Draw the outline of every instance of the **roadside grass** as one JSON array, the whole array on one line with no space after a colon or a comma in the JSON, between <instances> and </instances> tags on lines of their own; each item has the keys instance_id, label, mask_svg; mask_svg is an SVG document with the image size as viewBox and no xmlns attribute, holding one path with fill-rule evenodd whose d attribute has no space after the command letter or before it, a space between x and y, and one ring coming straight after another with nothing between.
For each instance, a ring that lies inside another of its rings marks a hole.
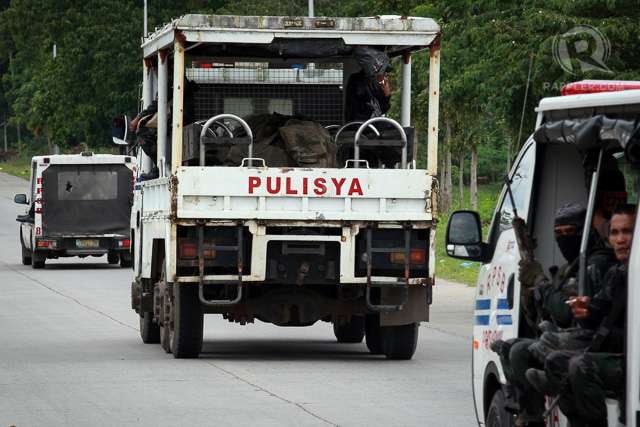
<instances>
[{"instance_id":1,"label":"roadside grass","mask_svg":"<svg viewBox=\"0 0 640 427\"><path fill-rule=\"evenodd\" d=\"M445 236L450 212L440 212L438 218L435 257L435 274L437 278L465 284L472 286L476 285L477 277L481 263L455 259L448 256L445 249ZM483 226L483 240L485 240L487 235L491 219L495 209L500 193L502 187L501 183L479 186L478 190L478 210ZM470 188L464 187L464 205L463 209L469 209L469 196ZM453 202L454 210L459 209L457 188L453 197Z\"/></svg>"},{"instance_id":2,"label":"roadside grass","mask_svg":"<svg viewBox=\"0 0 640 427\"><path fill-rule=\"evenodd\" d=\"M28 181L30 178L30 158L24 158L20 157L10 161L6 162L4 161L0 162L0 172L6 173L26 180Z\"/></svg>"}]
</instances>

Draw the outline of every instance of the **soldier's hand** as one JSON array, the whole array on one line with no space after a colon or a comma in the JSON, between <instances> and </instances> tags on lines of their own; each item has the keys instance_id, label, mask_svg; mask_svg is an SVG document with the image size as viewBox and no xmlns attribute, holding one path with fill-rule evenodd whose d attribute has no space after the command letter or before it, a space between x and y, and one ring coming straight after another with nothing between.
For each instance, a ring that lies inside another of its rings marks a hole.
<instances>
[{"instance_id":1,"label":"soldier's hand","mask_svg":"<svg viewBox=\"0 0 640 427\"><path fill-rule=\"evenodd\" d=\"M135 117L130 123L130 129L133 131L135 131L138 123L139 121L138 117Z\"/></svg>"},{"instance_id":2,"label":"soldier's hand","mask_svg":"<svg viewBox=\"0 0 640 427\"><path fill-rule=\"evenodd\" d=\"M521 287L521 303L525 313L535 313L536 309L534 295L532 290L526 287Z\"/></svg>"},{"instance_id":3,"label":"soldier's hand","mask_svg":"<svg viewBox=\"0 0 640 427\"><path fill-rule=\"evenodd\" d=\"M540 262L536 259L529 261L521 259L518 264L520 268L519 270L518 279L523 287L533 287L539 279L544 278L544 273Z\"/></svg>"},{"instance_id":4,"label":"soldier's hand","mask_svg":"<svg viewBox=\"0 0 640 427\"><path fill-rule=\"evenodd\" d=\"M575 318L579 319L583 319L588 317L589 314L590 298L591 297L585 296L581 297L570 297L570 306Z\"/></svg>"}]
</instances>

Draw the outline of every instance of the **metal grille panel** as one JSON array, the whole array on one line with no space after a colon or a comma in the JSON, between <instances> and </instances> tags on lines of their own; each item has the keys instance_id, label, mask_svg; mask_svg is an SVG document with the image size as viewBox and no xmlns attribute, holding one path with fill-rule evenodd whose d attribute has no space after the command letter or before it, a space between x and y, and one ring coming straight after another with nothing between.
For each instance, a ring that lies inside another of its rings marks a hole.
<instances>
[{"instance_id":1,"label":"metal grille panel","mask_svg":"<svg viewBox=\"0 0 640 427\"><path fill-rule=\"evenodd\" d=\"M267 63L237 63L213 64L194 63L194 68L187 69L187 79L197 82L199 89L195 94L195 120L205 120L220 113L233 114L246 118L252 115L278 112L285 115L302 115L325 125L339 124L343 123L343 77L342 64L322 64L322 68L316 68L314 64L308 64L300 68L269 68Z\"/></svg>"}]
</instances>

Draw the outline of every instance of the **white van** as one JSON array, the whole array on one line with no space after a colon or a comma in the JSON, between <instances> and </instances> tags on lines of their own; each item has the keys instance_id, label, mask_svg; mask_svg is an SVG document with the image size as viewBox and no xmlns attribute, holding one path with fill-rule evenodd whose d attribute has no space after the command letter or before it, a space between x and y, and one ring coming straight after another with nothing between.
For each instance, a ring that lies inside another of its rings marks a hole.
<instances>
[{"instance_id":1,"label":"white van","mask_svg":"<svg viewBox=\"0 0 640 427\"><path fill-rule=\"evenodd\" d=\"M40 156L33 157L31 163L31 177L29 194L17 194L14 199L15 203L27 205L25 214L17 217L21 224L19 233L22 250L22 263L36 269L45 268L45 260L63 257L107 256L108 264L120 263L121 267L131 267L130 240L130 219L133 200L133 173L135 158L128 156L84 152L80 154Z\"/></svg>"},{"instance_id":2,"label":"white van","mask_svg":"<svg viewBox=\"0 0 640 427\"><path fill-rule=\"evenodd\" d=\"M640 173L640 90L637 82L614 82L584 81L565 86L563 92L571 95L543 99L536 110L538 114L535 132L524 145L509 174L512 198L505 185L494 214L486 241L482 242L480 217L475 211L455 211L449 218L446 240L447 254L455 258L482 263L478 277L474 313L472 362L474 402L479 425L512 426L515 418L504 410L504 376L497 354L490 350L490 344L495 340L533 335L520 309L520 285L518 279L518 262L521 258L512 221L517 216L523 219L534 241L534 255L545 269L565 262L555 242L553 231L556 209L567 203L577 203L589 208L587 218L591 218L596 205L605 211L623 202L637 204ZM629 309L626 426L640 426L640 312ZM640 254L640 233L636 232L630 260L629 277L629 307L640 306ZM610 191L604 199L595 198L597 185L608 185L606 172L618 168L625 175L626 191ZM555 407L547 421L549 427L566 426L568 422ZM611 401L609 407L609 425L618 425L617 402ZM589 242L583 239L582 254Z\"/></svg>"}]
</instances>

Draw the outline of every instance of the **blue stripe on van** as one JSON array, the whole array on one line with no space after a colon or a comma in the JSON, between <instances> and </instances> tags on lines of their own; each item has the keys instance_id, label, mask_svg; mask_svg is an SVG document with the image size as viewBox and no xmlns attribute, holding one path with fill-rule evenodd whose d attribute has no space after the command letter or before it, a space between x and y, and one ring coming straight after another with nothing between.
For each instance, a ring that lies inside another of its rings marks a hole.
<instances>
[{"instance_id":1,"label":"blue stripe on van","mask_svg":"<svg viewBox=\"0 0 640 427\"><path fill-rule=\"evenodd\" d=\"M491 301L490 299L483 299L481 300L476 300L476 305L475 309L478 310L486 310L490 309Z\"/></svg>"},{"instance_id":2,"label":"blue stripe on van","mask_svg":"<svg viewBox=\"0 0 640 427\"><path fill-rule=\"evenodd\" d=\"M499 299L498 302L497 309L508 309L507 299Z\"/></svg>"},{"instance_id":3,"label":"blue stripe on van","mask_svg":"<svg viewBox=\"0 0 640 427\"><path fill-rule=\"evenodd\" d=\"M478 316L474 316L474 325L489 325L489 321L490 317L489 315L480 315Z\"/></svg>"},{"instance_id":4,"label":"blue stripe on van","mask_svg":"<svg viewBox=\"0 0 640 427\"><path fill-rule=\"evenodd\" d=\"M498 315L496 320L499 325L511 325L512 323L512 319L511 315Z\"/></svg>"}]
</instances>

